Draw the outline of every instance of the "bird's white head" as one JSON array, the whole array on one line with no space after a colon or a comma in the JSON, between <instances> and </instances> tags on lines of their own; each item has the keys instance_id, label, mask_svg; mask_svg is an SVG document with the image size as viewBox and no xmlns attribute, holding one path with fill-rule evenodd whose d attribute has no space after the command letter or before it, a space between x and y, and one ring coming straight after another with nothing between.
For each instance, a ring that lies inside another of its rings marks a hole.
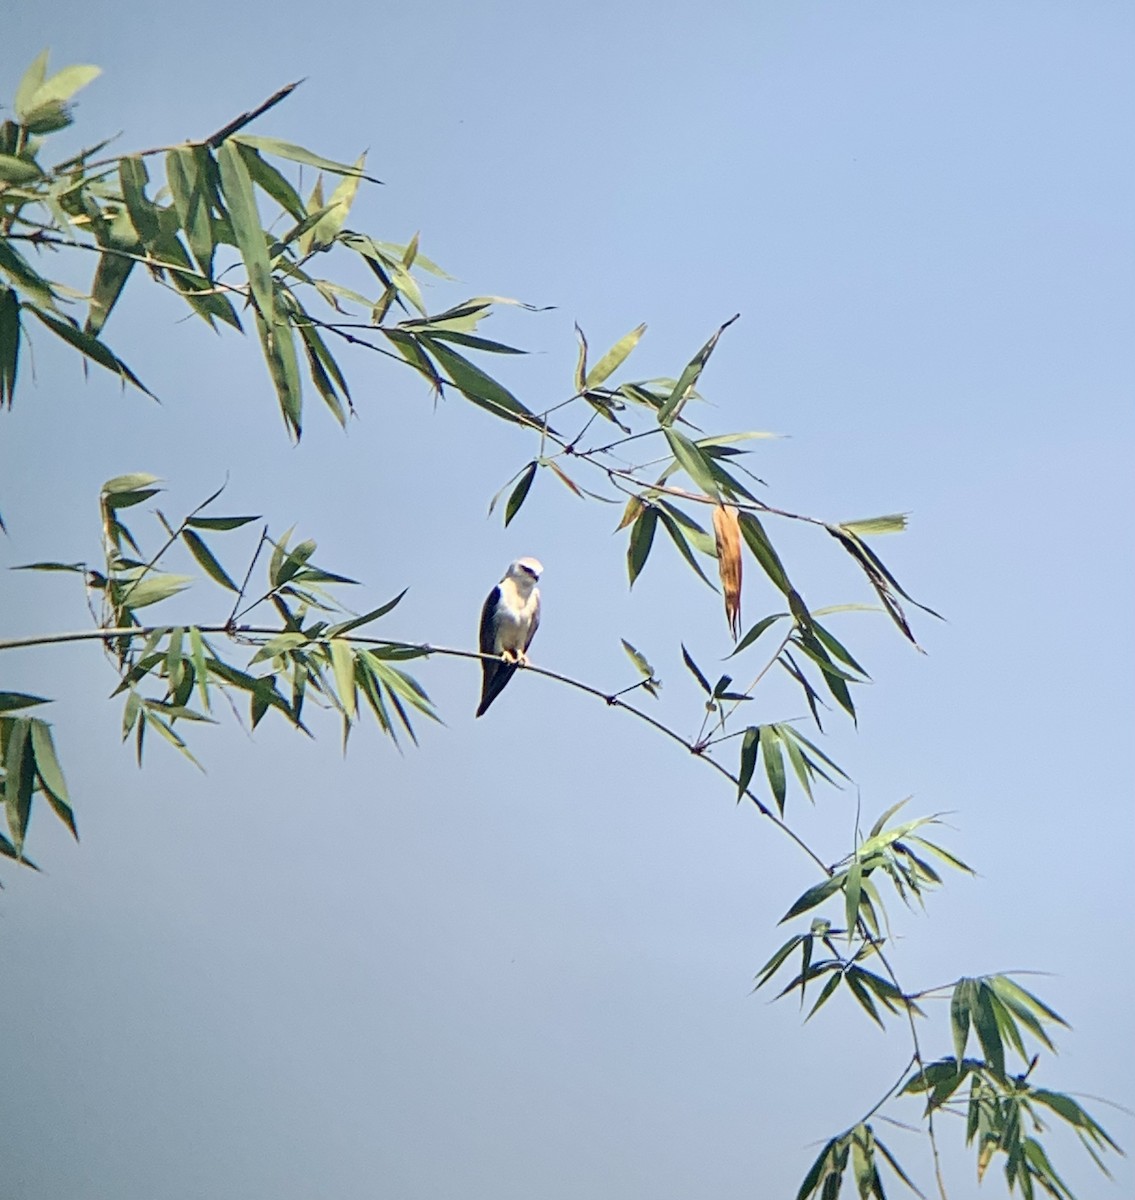
<instances>
[{"instance_id":1,"label":"bird's white head","mask_svg":"<svg viewBox=\"0 0 1135 1200\"><path fill-rule=\"evenodd\" d=\"M514 561L509 565L505 578L511 579L525 593L535 585L543 571L543 566L538 560L532 557L523 557Z\"/></svg>"}]
</instances>

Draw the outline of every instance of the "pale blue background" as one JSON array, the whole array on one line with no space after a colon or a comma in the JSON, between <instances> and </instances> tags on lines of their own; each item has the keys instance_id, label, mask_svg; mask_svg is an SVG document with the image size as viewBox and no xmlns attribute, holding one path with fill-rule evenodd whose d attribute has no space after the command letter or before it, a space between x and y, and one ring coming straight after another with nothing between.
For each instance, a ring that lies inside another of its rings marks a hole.
<instances>
[{"instance_id":1,"label":"pale blue background","mask_svg":"<svg viewBox=\"0 0 1135 1200\"><path fill-rule=\"evenodd\" d=\"M949 843L981 870L900 923L896 962L908 987L1012 967L1052 971L1031 982L1077 1026L1040 1079L1133 1106L1132 1072L1132 355L1132 7L1122 3L297 4L123 3L16 7L0 46L4 98L38 49L107 69L83 96L78 127L89 140L123 128L123 149L205 135L294 77L309 81L261 127L349 159L366 145L385 187L364 190L351 223L402 241L420 228L424 250L465 282L437 302L487 290L557 307L540 316L498 318L496 330L542 352L504 368L533 408L569 394L576 319L599 351L642 319L650 325L634 374L675 373L720 320L741 311L703 378L715 426L791 433L756 455L775 501L837 520L910 509L912 531L878 545L905 583L950 619L917 622L929 658L909 651L879 617L842 618L838 628L873 671L856 738L836 721L832 748L858 781L866 820L911 791L915 811L952 810ZM230 725L197 737L206 777L160 746L141 774L119 741L111 675L94 648L4 656L0 683L48 693L84 836L77 848L41 813L31 838L45 875L3 870L4 1072L0 1087L0 1192L14 1200L243 1200L791 1196L821 1140L858 1118L897 1073L908 1051L899 1028L886 1038L841 997L803 1030L793 1005L748 996L753 972L785 935L774 922L814 877L805 861L710 773L626 718L538 678L523 677L475 724L476 667L440 660L419 672L448 720L402 758L368 729L343 762L330 721L315 744L267 724L250 740ZM532 453L527 437L454 400L435 410L416 379L363 354L349 359L360 416L344 436L312 406L302 447L288 447L253 343L212 336L138 284L111 320L106 336L165 400L160 408L35 341L36 363L0 441L2 563L95 555L97 486L118 471L150 470L171 481L166 510L188 508L230 474L229 511L254 511L318 539L325 565L363 578L360 609L412 586L389 634L471 646L480 602L511 556L535 553L547 566L537 662L608 688L632 681L618 636L640 645L666 680L660 714L688 731L700 702L677 654L680 637L709 663L729 649L717 602L662 545L630 597L611 509L579 502L544 478L510 530L482 516L490 494ZM86 610L67 580L0 573L4 632L82 627ZM869 598L828 538L773 528L812 605ZM856 796L853 790L789 812L833 860L849 847ZM1062 1138L1057 1165L1084 1198L1130 1195L1135 1173L1119 1159L1113 1188ZM955 1198L974 1194L973 1166L945 1127ZM779 685L754 706L757 720L797 715L801 702ZM880 1128L930 1189L920 1141ZM750 571L746 621L770 609L774 596ZM1122 1142L1135 1138L1130 1117L1093 1105ZM924 1035L930 1054L948 1048L940 1007Z\"/></svg>"}]
</instances>

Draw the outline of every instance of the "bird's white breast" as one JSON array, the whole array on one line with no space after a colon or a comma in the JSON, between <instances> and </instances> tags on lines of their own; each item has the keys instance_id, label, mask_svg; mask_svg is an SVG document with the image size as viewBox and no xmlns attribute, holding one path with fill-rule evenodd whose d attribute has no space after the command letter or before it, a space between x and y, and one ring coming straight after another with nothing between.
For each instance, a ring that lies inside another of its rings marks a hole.
<instances>
[{"instance_id":1,"label":"bird's white breast","mask_svg":"<svg viewBox=\"0 0 1135 1200\"><path fill-rule=\"evenodd\" d=\"M523 595L512 579L506 577L499 585L500 596L495 615L495 649L498 653L504 650L517 651L524 650L538 602L538 590L534 587L530 588L527 595Z\"/></svg>"}]
</instances>

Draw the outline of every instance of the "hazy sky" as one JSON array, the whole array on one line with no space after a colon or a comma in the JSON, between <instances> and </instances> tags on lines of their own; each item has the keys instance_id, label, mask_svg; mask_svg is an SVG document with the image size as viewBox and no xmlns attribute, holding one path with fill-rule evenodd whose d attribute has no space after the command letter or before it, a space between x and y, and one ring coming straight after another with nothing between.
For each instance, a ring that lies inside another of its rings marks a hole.
<instances>
[{"instance_id":1,"label":"hazy sky","mask_svg":"<svg viewBox=\"0 0 1135 1200\"><path fill-rule=\"evenodd\" d=\"M437 304L490 291L556 309L495 319L496 331L540 352L501 369L534 409L570 394L576 320L598 349L647 321L633 375L675 374L720 321L740 311L703 378L714 428L776 430L755 461L774 502L837 520L910 510L911 531L878 545L905 584L949 619L918 621L923 657L875 616L846 616L837 628L872 672L856 735L833 720L832 751L855 778L866 820L913 792L912 812L951 811L948 844L979 868L899 924L895 961L909 987L1016 967L1052 972L1031 983L1075 1025L1040 1079L1135 1107L1132 1005L1132 485L1132 7L1104 2L577 4L60 3L8 20L0 49L3 102L36 52L106 68L82 97L77 137L90 142L121 129L123 150L205 135L291 79L307 83L260 128L347 159L365 148L385 187L363 190L351 224L400 242L420 229L423 250L463 282L434 289ZM803 1029L795 1004L749 995L754 972L787 934L775 922L814 877L810 864L711 773L624 716L539 678L520 676L478 723L475 664L433 661L418 671L447 720L403 756L368 729L343 760L331 720L314 743L267 722L251 739L230 723L196 737L206 776L158 745L142 772L120 742L112 676L94 648L4 655L0 684L58 697L50 711L78 810L81 845L40 813L30 840L44 875L4 868L0 915L6 1025L0 1096L0 1192L14 1200L521 1200L791 1197L820 1141L859 1118L900 1070L909 1050L840 996ZM542 479L512 527L483 516L490 496L533 453L527 437L452 399L435 408L415 376L349 357L359 417L344 434L312 406L303 445L289 447L254 344L186 322L135 280L106 337L164 399L161 408L36 341L36 374L0 421L1 564L97 555L97 487L111 474L146 469L170 481L165 511L187 509L229 476L227 507L318 539L324 564L361 579L360 610L412 588L388 634L472 647L482 597L517 554L541 558L545 612L534 661L608 688L633 681L618 638L642 647L666 682L657 713L684 731L696 728L700 699L678 656L680 639L711 664L730 649L718 600L662 545L630 596L612 513ZM0 624L7 635L84 626L85 607L63 579L1 573ZM829 539L773 527L812 605L870 598ZM833 862L850 848L857 798L854 788L788 811ZM1118 1159L1112 1188L1065 1138L1056 1165L1084 1198L1131 1194L1135 1172ZM972 1165L946 1127L955 1198L975 1194ZM800 715L800 699L776 688L754 704L760 720ZM930 1176L919 1138L883 1131L926 1187ZM930 1054L949 1051L945 1011L935 1008L924 1036ZM746 624L776 603L751 569ZM1131 1117L1093 1106L1119 1140L1135 1146Z\"/></svg>"}]
</instances>

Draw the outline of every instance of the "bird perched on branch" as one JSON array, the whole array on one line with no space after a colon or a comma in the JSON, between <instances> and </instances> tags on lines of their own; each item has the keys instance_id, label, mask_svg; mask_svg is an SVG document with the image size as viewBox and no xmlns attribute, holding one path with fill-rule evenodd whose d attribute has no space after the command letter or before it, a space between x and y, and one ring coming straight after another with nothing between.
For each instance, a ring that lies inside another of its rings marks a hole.
<instances>
[{"instance_id":1,"label":"bird perched on branch","mask_svg":"<svg viewBox=\"0 0 1135 1200\"><path fill-rule=\"evenodd\" d=\"M504 577L488 596L482 608L479 637L479 648L482 653L500 657L482 659L482 693L476 716L482 716L511 679L518 666L527 664L526 652L538 628L540 617L540 595L536 584L543 570L541 563L532 557L523 557L510 564Z\"/></svg>"}]
</instances>

